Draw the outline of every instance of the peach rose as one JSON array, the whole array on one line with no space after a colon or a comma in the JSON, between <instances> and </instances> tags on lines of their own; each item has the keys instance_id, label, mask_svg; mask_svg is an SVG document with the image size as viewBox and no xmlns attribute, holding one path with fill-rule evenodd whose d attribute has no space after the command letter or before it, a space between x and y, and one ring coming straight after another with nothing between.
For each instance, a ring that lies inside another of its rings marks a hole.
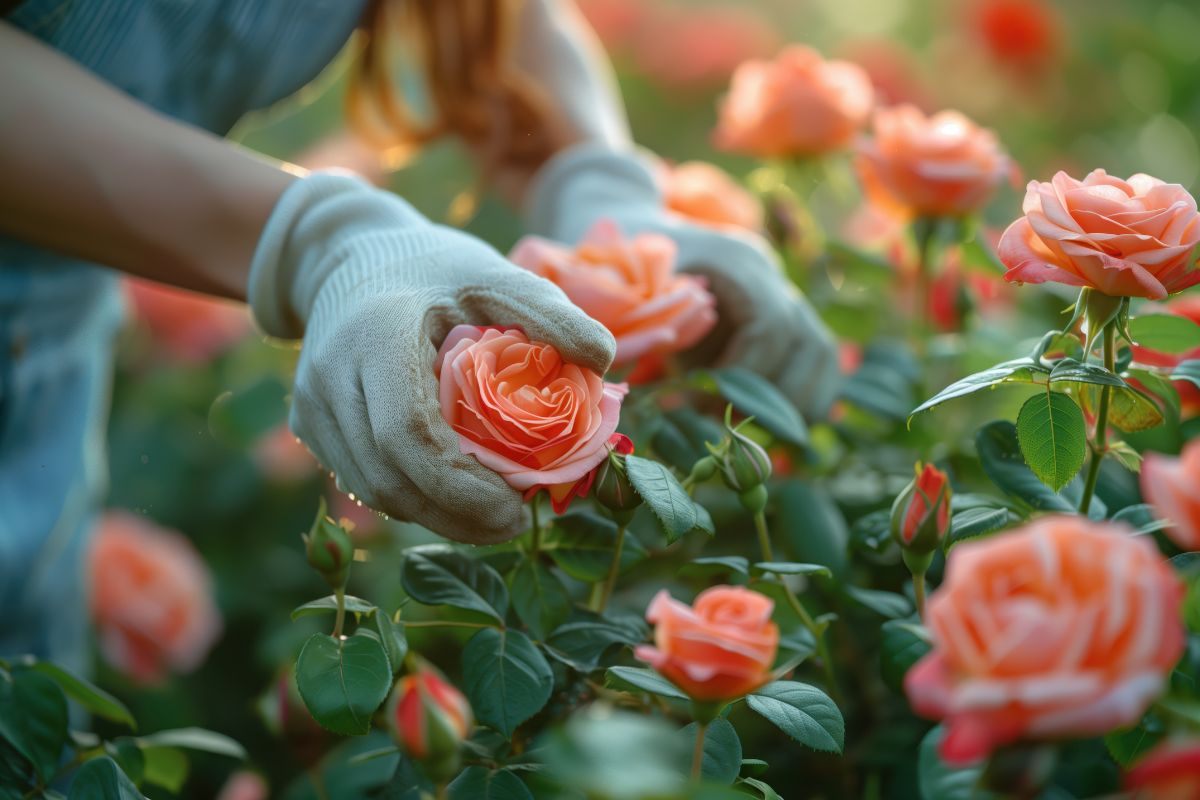
<instances>
[{"instance_id":1,"label":"peach rose","mask_svg":"<svg viewBox=\"0 0 1200 800\"><path fill-rule=\"evenodd\" d=\"M559 286L576 306L605 326L615 336L617 347L614 365L615 369L646 360L655 361L696 344L716 324L715 297L708 291L702 278L674 272L677 247L668 237L657 234L642 234L626 240L616 225L608 220L595 224L574 249L538 237L528 236L518 242L509 256L513 262Z\"/></svg>"},{"instance_id":2,"label":"peach rose","mask_svg":"<svg viewBox=\"0 0 1200 800\"><path fill-rule=\"evenodd\" d=\"M156 344L169 355L184 363L198 363L210 360L238 343L252 331L252 322L245 306L149 281L126 279L124 283L136 319L149 330Z\"/></svg>"},{"instance_id":3,"label":"peach rose","mask_svg":"<svg viewBox=\"0 0 1200 800\"><path fill-rule=\"evenodd\" d=\"M781 40L772 26L753 11L735 6L707 6L688 4L663 7L648 16L647 24L636 40L635 59L642 71L651 79L667 87L710 87L725 82L736 68L748 59L766 56L778 48Z\"/></svg>"},{"instance_id":4,"label":"peach rose","mask_svg":"<svg viewBox=\"0 0 1200 800\"><path fill-rule=\"evenodd\" d=\"M1200 482L1200 439L1190 441L1182 450L1181 456L1177 458L1152 452L1145 455L1139 477L1142 494L1160 516L1173 524L1164 531L1183 551L1200 551L1200 495L1196 492Z\"/></svg>"},{"instance_id":5,"label":"peach rose","mask_svg":"<svg viewBox=\"0 0 1200 800\"><path fill-rule=\"evenodd\" d=\"M758 199L734 180L729 174L709 163L694 161L673 166L663 164L657 177L662 188L667 208L697 223L717 227L731 226L756 231L761 230L763 223L763 209Z\"/></svg>"},{"instance_id":6,"label":"peach rose","mask_svg":"<svg viewBox=\"0 0 1200 800\"><path fill-rule=\"evenodd\" d=\"M774 604L769 598L745 588L732 586L716 586L701 592L692 607L671 598L667 590L662 590L653 598L645 618L655 626L654 646L643 645L636 648L634 656L650 665L694 699L701 701L731 700L749 693L770 681L780 636L778 628L771 618Z\"/></svg>"},{"instance_id":7,"label":"peach rose","mask_svg":"<svg viewBox=\"0 0 1200 800\"><path fill-rule=\"evenodd\" d=\"M911 104L876 110L873 121L873 137L860 143L855 164L864 191L871 201L904 216L962 216L979 210L987 201L1000 182L1012 173L1012 165L993 132L980 127L957 111L944 111L928 116Z\"/></svg>"},{"instance_id":8,"label":"peach rose","mask_svg":"<svg viewBox=\"0 0 1200 800\"><path fill-rule=\"evenodd\" d=\"M1200 220L1195 199L1182 187L1139 173L1125 181L1108 175L1104 170L1094 170L1080 182L1061 171L1048 183L1030 181L1023 205L1024 216L1012 223L1000 239L999 258L1009 268L1005 276L1008 281L1031 283L1055 282L1094 289L1108 295L1160 299L1200 282L1200 272L1193 269L1192 251L1200 241Z\"/></svg>"},{"instance_id":9,"label":"peach rose","mask_svg":"<svg viewBox=\"0 0 1200 800\"><path fill-rule=\"evenodd\" d=\"M242 770L231 775L217 796L217 800L267 800L269 793L267 784L263 777L252 771Z\"/></svg>"},{"instance_id":10,"label":"peach rose","mask_svg":"<svg viewBox=\"0 0 1200 800\"><path fill-rule=\"evenodd\" d=\"M97 629L100 649L108 662L137 681L150 684L162 680L168 671L186 672L198 667L221 632L221 620L213 599L211 579L206 566L187 537L126 511L108 511L102 516L90 552L91 613Z\"/></svg>"},{"instance_id":11,"label":"peach rose","mask_svg":"<svg viewBox=\"0 0 1200 800\"><path fill-rule=\"evenodd\" d=\"M743 63L733 74L730 91L721 105L713 143L720 149L764 157L816 155L846 147L867 121L874 99L871 81L861 68L849 62L823 59L819 53L809 47L795 45L785 48L773 61L753 60Z\"/></svg>"},{"instance_id":12,"label":"peach rose","mask_svg":"<svg viewBox=\"0 0 1200 800\"><path fill-rule=\"evenodd\" d=\"M308 450L290 430L287 425L281 423L263 435L251 447L251 458L262 472L271 480L277 483L285 484L298 482L311 476L318 468L318 462Z\"/></svg>"},{"instance_id":13,"label":"peach rose","mask_svg":"<svg viewBox=\"0 0 1200 800\"><path fill-rule=\"evenodd\" d=\"M619 419L621 400L628 391L626 385L606 383L593 371L564 361L556 349L547 344L530 341L522 331L461 325L451 330L436 357L435 368L439 381L442 414L458 434L462 453L474 455L483 465L499 473L513 487L524 492L527 499L546 488L557 510L562 512L574 497L586 493L596 467L606 459Z\"/></svg>"},{"instance_id":14,"label":"peach rose","mask_svg":"<svg viewBox=\"0 0 1200 800\"><path fill-rule=\"evenodd\" d=\"M1184 633L1180 615L1184 586L1148 539L1131 537L1122 525L1093 522L1077 516L1045 516L1015 531L957 545L948 558L945 581L931 597L926 612L934 647L906 675L905 690L916 713L946 722L940 755L949 763L961 764L983 759L996 747L1018 740L1097 735L1135 722L1162 690L1165 678L1183 651Z\"/></svg>"},{"instance_id":15,"label":"peach rose","mask_svg":"<svg viewBox=\"0 0 1200 800\"><path fill-rule=\"evenodd\" d=\"M1131 792L1131 800L1196 800L1200 795L1200 742L1191 741L1180 743L1166 743L1153 750L1125 775L1125 788Z\"/></svg>"}]
</instances>

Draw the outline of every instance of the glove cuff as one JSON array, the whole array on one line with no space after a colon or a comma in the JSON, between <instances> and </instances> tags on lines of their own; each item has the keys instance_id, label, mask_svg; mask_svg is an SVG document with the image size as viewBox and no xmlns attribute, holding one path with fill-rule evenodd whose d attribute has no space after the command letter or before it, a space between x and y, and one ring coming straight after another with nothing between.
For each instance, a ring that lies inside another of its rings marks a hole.
<instances>
[{"instance_id":1,"label":"glove cuff","mask_svg":"<svg viewBox=\"0 0 1200 800\"><path fill-rule=\"evenodd\" d=\"M279 198L259 239L249 273L247 297L259 327L269 335L282 338L300 338L319 290L342 266L366 258L373 263L388 257L393 263L404 258L407 251L419 252L427 247L426 240L434 236L435 227L408 203L347 173L317 172L293 182ZM394 237L398 229L413 229L413 237ZM386 244L387 238L372 234L391 233L394 240Z\"/></svg>"},{"instance_id":2,"label":"glove cuff","mask_svg":"<svg viewBox=\"0 0 1200 800\"><path fill-rule=\"evenodd\" d=\"M663 208L663 193L655 177L656 157L646 151L620 150L596 142L585 142L560 151L539 170L530 187L524 209L524 218L529 231L558 241L575 243L596 220L618 211L626 213L635 207Z\"/></svg>"}]
</instances>

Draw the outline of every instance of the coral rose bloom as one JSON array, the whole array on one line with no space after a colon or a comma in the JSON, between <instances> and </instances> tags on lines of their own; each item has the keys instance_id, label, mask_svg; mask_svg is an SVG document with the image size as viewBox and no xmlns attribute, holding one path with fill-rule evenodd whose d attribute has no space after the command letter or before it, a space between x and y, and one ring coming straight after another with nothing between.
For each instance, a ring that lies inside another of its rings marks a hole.
<instances>
[{"instance_id":1,"label":"coral rose bloom","mask_svg":"<svg viewBox=\"0 0 1200 800\"><path fill-rule=\"evenodd\" d=\"M697 223L717 227L729 226L757 231L763 227L763 209L758 200L727 173L711 164L695 161L673 166L663 165L658 176L667 208Z\"/></svg>"},{"instance_id":2,"label":"coral rose bloom","mask_svg":"<svg viewBox=\"0 0 1200 800\"><path fill-rule=\"evenodd\" d=\"M1140 173L1125 181L1108 175L1104 170L1095 170L1080 182L1061 171L1048 183L1030 181L1023 205L1024 216L1010 225L999 242L999 258L1008 268L1006 280L1031 283L1055 282L1094 289L1108 295L1160 299L1200 282L1200 273L1192 268L1192 251L1200 241L1200 221L1195 200L1184 188Z\"/></svg>"},{"instance_id":3,"label":"coral rose bloom","mask_svg":"<svg viewBox=\"0 0 1200 800\"><path fill-rule=\"evenodd\" d=\"M649 664L694 699L702 701L730 700L748 694L771 680L771 670L779 643L779 629L771 620L773 602L767 597L742 587L717 586L700 593L692 607L674 600L665 589L656 594L647 611L646 620L655 625L654 646L638 646L635 651L636 657Z\"/></svg>"},{"instance_id":4,"label":"coral rose bloom","mask_svg":"<svg viewBox=\"0 0 1200 800\"><path fill-rule=\"evenodd\" d=\"M1185 446L1179 458L1153 453L1146 454L1139 477L1142 494L1160 516L1172 523L1164 532L1184 551L1200 551L1200 494L1196 491L1200 484L1200 440L1193 440Z\"/></svg>"},{"instance_id":5,"label":"coral rose bloom","mask_svg":"<svg viewBox=\"0 0 1200 800\"><path fill-rule=\"evenodd\" d=\"M803 46L789 46L772 61L752 60L740 65L733 75L729 93L721 104L714 142L719 149L763 157L815 155L847 147L866 122L875 99L870 79L864 70L850 62L824 59L813 49Z\"/></svg>"},{"instance_id":6,"label":"coral rose bloom","mask_svg":"<svg viewBox=\"0 0 1200 800\"><path fill-rule=\"evenodd\" d=\"M451 330L437 355L435 367L440 384L440 405L444 417L458 434L462 453L471 454L528 497L546 488L558 510L570 502L580 481L589 481L591 472L608 456L608 444L618 424L621 401L627 391L626 385L606 383L593 371L564 361L556 349L547 344L530 341L521 331L461 325Z\"/></svg>"},{"instance_id":7,"label":"coral rose bloom","mask_svg":"<svg viewBox=\"0 0 1200 800\"><path fill-rule=\"evenodd\" d=\"M876 111L873 122L873 138L860 143L855 165L865 192L870 200L903 216L962 216L979 210L987 201L999 183L1012 173L1012 165L993 132L978 126L959 112L943 111L928 117L915 106L902 105Z\"/></svg>"},{"instance_id":8,"label":"coral rose bloom","mask_svg":"<svg viewBox=\"0 0 1200 800\"><path fill-rule=\"evenodd\" d=\"M97 628L100 648L107 662L141 683L159 682L168 671L187 672L199 665L220 633L222 623L214 603L209 572L190 541L180 533L160 527L141 517L125 511L108 511L102 517L90 552L91 613Z\"/></svg>"},{"instance_id":9,"label":"coral rose bloom","mask_svg":"<svg viewBox=\"0 0 1200 800\"><path fill-rule=\"evenodd\" d=\"M1125 775L1125 788L1130 791L1131 800L1194 800L1200 796L1200 742L1192 741L1184 743L1166 743L1155 749Z\"/></svg>"},{"instance_id":10,"label":"coral rose bloom","mask_svg":"<svg viewBox=\"0 0 1200 800\"><path fill-rule=\"evenodd\" d=\"M612 221L603 221L594 225L574 249L531 235L518 242L508 257L516 264L558 285L573 303L612 332L617 345L613 367L628 366L648 356L663 357L695 345L716 323L715 299L700 277L674 273L677 247L668 237L657 234L642 234L626 239Z\"/></svg>"},{"instance_id":11,"label":"coral rose bloom","mask_svg":"<svg viewBox=\"0 0 1200 800\"><path fill-rule=\"evenodd\" d=\"M1163 688L1165 678L1183 651L1184 635L1180 614L1184 586L1148 539L1132 538L1122 525L1092 522L1076 516L1047 516L1013 532L957 545L949 556L945 581L928 601L927 620L935 646L907 674L904 687L916 713L946 722L940 755L949 763L962 764L982 759L999 746L1018 740L1097 735L1135 722Z\"/></svg>"}]
</instances>

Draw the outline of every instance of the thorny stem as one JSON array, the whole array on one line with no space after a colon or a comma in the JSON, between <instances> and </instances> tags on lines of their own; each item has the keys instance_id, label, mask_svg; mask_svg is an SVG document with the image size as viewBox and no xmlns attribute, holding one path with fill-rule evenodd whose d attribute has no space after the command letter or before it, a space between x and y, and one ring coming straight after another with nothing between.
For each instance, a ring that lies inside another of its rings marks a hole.
<instances>
[{"instance_id":1,"label":"thorny stem","mask_svg":"<svg viewBox=\"0 0 1200 800\"><path fill-rule=\"evenodd\" d=\"M1088 513L1097 482L1101 465L1107 449L1107 426L1112 387L1106 384L1101 390L1094 435L1091 447L1092 455L1078 512L1084 515ZM1110 322L1105 328L1103 335L1103 356L1105 368L1110 372L1115 371L1115 325Z\"/></svg>"},{"instance_id":2,"label":"thorny stem","mask_svg":"<svg viewBox=\"0 0 1200 800\"><path fill-rule=\"evenodd\" d=\"M771 545L764 512L760 511L754 514L754 521L760 548L764 561L770 562L774 561L773 549Z\"/></svg>"},{"instance_id":3,"label":"thorny stem","mask_svg":"<svg viewBox=\"0 0 1200 800\"><path fill-rule=\"evenodd\" d=\"M345 586L338 588L335 592L337 606L333 634L333 638L338 639L342 636L345 619L345 614L346 610L345 603Z\"/></svg>"},{"instance_id":4,"label":"thorny stem","mask_svg":"<svg viewBox=\"0 0 1200 800\"><path fill-rule=\"evenodd\" d=\"M708 724L707 722L698 723L698 729L693 754L690 774L692 782L697 783L701 780L704 750L704 746Z\"/></svg>"},{"instance_id":5,"label":"thorny stem","mask_svg":"<svg viewBox=\"0 0 1200 800\"><path fill-rule=\"evenodd\" d=\"M600 591L594 610L600 614L604 611L613 591L619 574L626 531L626 524L620 524L617 530L612 560L607 576Z\"/></svg>"}]
</instances>

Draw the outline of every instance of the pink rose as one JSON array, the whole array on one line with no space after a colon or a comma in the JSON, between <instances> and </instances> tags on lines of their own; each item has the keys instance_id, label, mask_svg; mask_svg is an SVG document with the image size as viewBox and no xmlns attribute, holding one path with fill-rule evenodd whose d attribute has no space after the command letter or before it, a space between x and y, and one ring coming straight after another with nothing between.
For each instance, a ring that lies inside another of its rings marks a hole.
<instances>
[{"instance_id":1,"label":"pink rose","mask_svg":"<svg viewBox=\"0 0 1200 800\"><path fill-rule=\"evenodd\" d=\"M1189 441L1178 458L1151 452L1146 454L1139 476L1142 494L1160 516L1173 524L1164 533L1184 551L1200 551L1200 495L1197 490L1200 486L1200 439Z\"/></svg>"},{"instance_id":2,"label":"pink rose","mask_svg":"<svg viewBox=\"0 0 1200 800\"><path fill-rule=\"evenodd\" d=\"M267 800L269 793L266 781L258 774L247 770L243 770L232 774L221 790L216 800Z\"/></svg>"},{"instance_id":3,"label":"pink rose","mask_svg":"<svg viewBox=\"0 0 1200 800\"><path fill-rule=\"evenodd\" d=\"M943 111L928 117L915 106L901 105L875 111L872 137L860 143L855 163L864 191L872 202L906 216L962 216L979 210L987 201L999 183L1012 173L1012 165L992 131L980 127L956 111Z\"/></svg>"},{"instance_id":4,"label":"pink rose","mask_svg":"<svg viewBox=\"0 0 1200 800\"><path fill-rule=\"evenodd\" d=\"M1080 182L1061 171L1048 183L1030 181L1023 205L1024 216L1011 224L1000 241L999 258L1008 268L1007 281L1030 283L1054 282L1091 288L1107 295L1160 299L1200 282L1200 272L1193 269L1192 251L1200 241L1200 217L1195 200L1184 188L1140 173L1125 181L1108 175L1104 170L1095 170Z\"/></svg>"},{"instance_id":5,"label":"pink rose","mask_svg":"<svg viewBox=\"0 0 1200 800\"><path fill-rule=\"evenodd\" d=\"M187 672L197 668L221 632L222 623L214 602L209 571L189 540L180 533L160 527L146 519L125 511L107 511L102 517L90 551L91 613L98 631L100 649L108 662L140 683L158 683L168 671Z\"/></svg>"},{"instance_id":6,"label":"pink rose","mask_svg":"<svg viewBox=\"0 0 1200 800\"><path fill-rule=\"evenodd\" d=\"M674 272L677 247L668 237L657 234L642 234L626 239L611 220L598 222L574 249L533 235L521 239L508 256L513 262L559 286L573 303L608 329L616 339L617 349L613 366L617 368L640 362L653 363L696 344L716 323L715 299L700 277ZM645 376L632 376L634 383Z\"/></svg>"},{"instance_id":7,"label":"pink rose","mask_svg":"<svg viewBox=\"0 0 1200 800\"><path fill-rule=\"evenodd\" d=\"M141 279L126 279L124 284L133 307L135 319L149 330L155 343L168 354L181 362L198 363L210 360L244 339L252 330L252 322L245 306Z\"/></svg>"},{"instance_id":8,"label":"pink rose","mask_svg":"<svg viewBox=\"0 0 1200 800\"><path fill-rule=\"evenodd\" d=\"M252 446L251 457L262 472L272 481L283 484L298 482L311 476L318 469L318 463L311 453L290 430L286 424L281 423L258 439Z\"/></svg>"},{"instance_id":9,"label":"pink rose","mask_svg":"<svg viewBox=\"0 0 1200 800\"><path fill-rule=\"evenodd\" d=\"M451 330L438 353L434 367L440 383L440 400L443 416L458 434L462 453L474 455L483 465L499 473L513 487L530 497L545 488L559 510L577 495L580 481L589 481L592 471L606 458L619 418L621 400L628 391L626 385L606 383L596 372L563 361L560 353L548 344L530 341L521 331L461 325Z\"/></svg>"},{"instance_id":10,"label":"pink rose","mask_svg":"<svg viewBox=\"0 0 1200 800\"><path fill-rule=\"evenodd\" d=\"M845 148L867 121L874 99L871 81L861 68L849 62L823 59L819 53L809 47L794 45L784 49L773 61L753 60L744 63L734 72L729 93L721 105L714 141L718 148L763 157L814 155Z\"/></svg>"},{"instance_id":11,"label":"pink rose","mask_svg":"<svg viewBox=\"0 0 1200 800\"><path fill-rule=\"evenodd\" d=\"M1200 795L1200 743L1195 740L1170 741L1158 746L1125 774L1125 788L1131 792L1130 800L1196 800Z\"/></svg>"},{"instance_id":12,"label":"pink rose","mask_svg":"<svg viewBox=\"0 0 1200 800\"><path fill-rule=\"evenodd\" d=\"M905 689L914 710L923 717L946 720L940 755L949 763L960 764L984 759L994 748L1019 740L1098 735L1136 722L1160 692L1185 643L1180 611L1185 587L1148 539L1132 537L1120 524L1093 522L1078 516L1045 516L1017 530L957 545L948 558L945 581L931 596L926 613L934 648L906 674Z\"/></svg>"}]
</instances>

